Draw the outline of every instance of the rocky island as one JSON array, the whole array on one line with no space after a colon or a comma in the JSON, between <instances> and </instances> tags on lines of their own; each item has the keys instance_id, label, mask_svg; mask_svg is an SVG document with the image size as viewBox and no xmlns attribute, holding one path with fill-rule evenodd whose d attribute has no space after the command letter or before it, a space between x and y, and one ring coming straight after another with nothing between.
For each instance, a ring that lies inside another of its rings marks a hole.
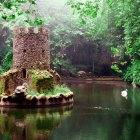
<instances>
[{"instance_id":1,"label":"rocky island","mask_svg":"<svg viewBox=\"0 0 140 140\"><path fill-rule=\"evenodd\" d=\"M2 106L6 106L15 105L13 106L22 105L28 105L32 106L32 105L36 106L56 105L69 104L73 103L73 93L65 86L60 84L61 79L58 73L54 70L50 69L50 53L49 36L48 31L46 27L39 27L37 32L34 31L34 27L30 27L27 31L25 28L18 28L14 30L13 51L13 68L8 71L4 73L0 76L0 90L1 94L0 96L1 100L0 105Z\"/></svg>"}]
</instances>

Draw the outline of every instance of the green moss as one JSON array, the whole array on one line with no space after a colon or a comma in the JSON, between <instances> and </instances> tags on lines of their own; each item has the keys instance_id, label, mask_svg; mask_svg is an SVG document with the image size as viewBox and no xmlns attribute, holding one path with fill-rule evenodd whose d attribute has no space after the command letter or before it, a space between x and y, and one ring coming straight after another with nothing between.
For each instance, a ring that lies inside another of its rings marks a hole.
<instances>
[{"instance_id":1,"label":"green moss","mask_svg":"<svg viewBox=\"0 0 140 140\"><path fill-rule=\"evenodd\" d=\"M53 75L49 72L46 70L29 70L29 74L31 78L31 88L32 88L38 92L45 91L53 89L54 85L53 84Z\"/></svg>"},{"instance_id":2,"label":"green moss","mask_svg":"<svg viewBox=\"0 0 140 140\"><path fill-rule=\"evenodd\" d=\"M51 95L56 95L54 96L58 95L59 96L61 94L67 95L67 94L71 93L70 89L64 85L56 85L54 89L49 91L50 92L48 92L45 94L50 96Z\"/></svg>"},{"instance_id":3,"label":"green moss","mask_svg":"<svg viewBox=\"0 0 140 140\"><path fill-rule=\"evenodd\" d=\"M19 71L16 69L12 69L6 72L1 75L0 76L0 94L4 94L6 85L8 83L6 83L8 78L12 75L13 75Z\"/></svg>"},{"instance_id":4,"label":"green moss","mask_svg":"<svg viewBox=\"0 0 140 140\"><path fill-rule=\"evenodd\" d=\"M72 94L71 90L67 87L64 85L58 85L54 87L54 89L44 92L39 93L32 89L29 89L28 91L28 95L31 96L37 96L35 97L42 96L51 97L60 96L62 94L67 96L71 94Z\"/></svg>"},{"instance_id":5,"label":"green moss","mask_svg":"<svg viewBox=\"0 0 140 140\"><path fill-rule=\"evenodd\" d=\"M35 84L39 81L37 80L50 79L53 77L50 72L49 72L46 70L29 70L29 73L31 76L32 83Z\"/></svg>"},{"instance_id":6,"label":"green moss","mask_svg":"<svg viewBox=\"0 0 140 140\"><path fill-rule=\"evenodd\" d=\"M0 82L0 94L3 94L4 93L5 83L3 79L1 79Z\"/></svg>"},{"instance_id":7,"label":"green moss","mask_svg":"<svg viewBox=\"0 0 140 140\"><path fill-rule=\"evenodd\" d=\"M36 88L38 92L50 90L54 88L53 84L53 80L51 79L46 78L44 79L39 79L36 84Z\"/></svg>"},{"instance_id":8,"label":"green moss","mask_svg":"<svg viewBox=\"0 0 140 140\"><path fill-rule=\"evenodd\" d=\"M28 89L27 93L29 94L26 96L39 96L41 94L36 91L32 89Z\"/></svg>"},{"instance_id":9,"label":"green moss","mask_svg":"<svg viewBox=\"0 0 140 140\"><path fill-rule=\"evenodd\" d=\"M40 69L34 70L33 69L31 70L30 68L29 73L30 74L38 78L39 79L49 78L53 77L51 73L49 71L45 70L38 70Z\"/></svg>"},{"instance_id":10,"label":"green moss","mask_svg":"<svg viewBox=\"0 0 140 140\"><path fill-rule=\"evenodd\" d=\"M10 70L6 72L1 75L2 76L6 78L7 77L11 74L13 74L19 71L16 69L10 69Z\"/></svg>"}]
</instances>

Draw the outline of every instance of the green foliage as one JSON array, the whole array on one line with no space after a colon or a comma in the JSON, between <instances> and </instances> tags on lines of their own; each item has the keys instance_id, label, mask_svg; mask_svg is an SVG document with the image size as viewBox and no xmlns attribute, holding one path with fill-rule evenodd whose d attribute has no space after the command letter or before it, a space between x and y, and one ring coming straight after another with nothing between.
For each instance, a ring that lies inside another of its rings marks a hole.
<instances>
[{"instance_id":1,"label":"green foliage","mask_svg":"<svg viewBox=\"0 0 140 140\"><path fill-rule=\"evenodd\" d=\"M35 96L39 96L41 94L37 92L32 89L28 89L27 91L28 95L27 94L28 97ZM44 95L44 94L43 93L43 95Z\"/></svg>"},{"instance_id":2,"label":"green foliage","mask_svg":"<svg viewBox=\"0 0 140 140\"><path fill-rule=\"evenodd\" d=\"M71 93L70 89L64 85L56 85L55 88L47 93L46 94L50 96L50 95L54 95L59 96L61 94L67 95Z\"/></svg>"},{"instance_id":3,"label":"green foliage","mask_svg":"<svg viewBox=\"0 0 140 140\"><path fill-rule=\"evenodd\" d=\"M91 20L93 24L97 23L98 24L96 27L95 25L96 32L89 32L94 35L95 37L97 33L101 40L104 40L104 44L105 44L110 47L113 53L113 55L115 63L112 67L112 69L113 69L119 73L123 74L123 70L126 69L125 79L129 81L133 82L139 85L139 75L138 66L137 68L140 58L140 31L139 33L140 28L139 23L140 25L140 13L139 6L140 2L139 0L133 1L128 0L124 1L104 0L106 1L92 1L86 0L86 2L79 1L73 2L75 1L71 1L68 3L79 15L80 22L82 22L84 18L85 19L82 25L86 25L89 21L89 19ZM96 8L93 6L93 11L87 12L85 12L86 10L91 8L92 5L97 5L96 6ZM99 24L100 23L103 26L98 26ZM93 14L94 16L89 16ZM99 23L95 21L100 21ZM105 22L101 22L102 21L107 21ZM134 74L133 70L135 70ZM90 5L86 4L89 3Z\"/></svg>"},{"instance_id":4,"label":"green foliage","mask_svg":"<svg viewBox=\"0 0 140 140\"><path fill-rule=\"evenodd\" d=\"M85 27L81 28L81 26L79 24L76 16L72 16L72 14L70 10L69 11L67 7L60 6L60 7L52 7L47 11L49 21L48 25L51 31L50 34L51 42L50 40L51 48L51 63L55 68L60 69L60 67L63 68L67 68L70 66L72 70L73 68L71 67L73 67L71 63L67 58L67 48L74 45L77 46L81 45L82 43L80 39L83 35L86 30ZM54 9L54 8L55 8L55 12ZM86 37L85 38L86 40Z\"/></svg>"},{"instance_id":5,"label":"green foliage","mask_svg":"<svg viewBox=\"0 0 140 140\"><path fill-rule=\"evenodd\" d=\"M138 85L140 85L140 60L136 60L131 64L133 65L130 65L127 69L125 75L124 73L124 78L126 81L133 82Z\"/></svg>"},{"instance_id":6,"label":"green foliage","mask_svg":"<svg viewBox=\"0 0 140 140\"><path fill-rule=\"evenodd\" d=\"M127 82L132 82L133 80L133 70L132 66L129 66L126 71L124 78L124 80L129 81Z\"/></svg>"},{"instance_id":7,"label":"green foliage","mask_svg":"<svg viewBox=\"0 0 140 140\"><path fill-rule=\"evenodd\" d=\"M74 9L74 13L76 10L77 12L78 13L80 18L81 18L80 24L83 25L85 25L87 20L87 17L91 18L95 18L97 15L97 14L99 7L98 2L95 0L93 1L95 2L88 0L84 2L75 1L77 2L75 2L71 0L71 1L68 2L68 5L72 6L70 7Z\"/></svg>"},{"instance_id":8,"label":"green foliage","mask_svg":"<svg viewBox=\"0 0 140 140\"><path fill-rule=\"evenodd\" d=\"M7 71L8 70L12 67L12 58L13 54L12 49L12 38L10 34L7 38L6 43L5 42L3 53L0 55L2 59L1 61L0 70L0 74L2 74L2 73ZM2 46L0 49L2 50Z\"/></svg>"},{"instance_id":9,"label":"green foliage","mask_svg":"<svg viewBox=\"0 0 140 140\"><path fill-rule=\"evenodd\" d=\"M65 60L63 63L63 67L71 72L72 72L72 73L77 71L77 66L72 65L70 61L69 60Z\"/></svg>"},{"instance_id":10,"label":"green foliage","mask_svg":"<svg viewBox=\"0 0 140 140\"><path fill-rule=\"evenodd\" d=\"M12 66L12 63L13 51L10 49L5 56L3 60L3 64L2 64L4 71L5 71L9 70Z\"/></svg>"},{"instance_id":11,"label":"green foliage","mask_svg":"<svg viewBox=\"0 0 140 140\"><path fill-rule=\"evenodd\" d=\"M7 43L2 54L0 55L2 59L1 61L0 70L0 74L1 74L6 71L10 69L12 66L12 55L13 55L12 51L12 47L8 45L10 44L8 43ZM0 48L1 50L3 49L1 48Z\"/></svg>"},{"instance_id":12,"label":"green foliage","mask_svg":"<svg viewBox=\"0 0 140 140\"><path fill-rule=\"evenodd\" d=\"M52 62L53 65L56 70L57 68L57 70L61 68L64 68L70 71L70 72L74 72L78 69L74 66L73 66L69 60L65 60L57 58L55 58Z\"/></svg>"},{"instance_id":13,"label":"green foliage","mask_svg":"<svg viewBox=\"0 0 140 140\"><path fill-rule=\"evenodd\" d=\"M1 65L0 67L0 73L1 75L4 71L3 67Z\"/></svg>"},{"instance_id":14,"label":"green foliage","mask_svg":"<svg viewBox=\"0 0 140 140\"><path fill-rule=\"evenodd\" d=\"M115 71L119 73L122 73L122 69L121 71L118 66L115 64L110 67Z\"/></svg>"},{"instance_id":15,"label":"green foliage","mask_svg":"<svg viewBox=\"0 0 140 140\"><path fill-rule=\"evenodd\" d=\"M119 11L118 16L118 18L116 18L117 27L119 27L123 28L123 32L122 33L124 37L123 38L123 42L120 42L116 47L116 51L119 51L120 60L122 60L125 56L129 57L130 65L125 65L128 66L128 67L126 71L124 79L127 81L132 82L136 84L140 85L139 73L139 69L140 63L138 60L140 59L140 46L139 35L140 26L139 28L140 16L139 18L140 11L138 10L137 10L139 3L139 1L131 2L133 1L122 1L118 2L110 0L109 5L109 6L111 10L116 9L114 10ZM122 45L121 49L122 47L124 50L125 51L120 51L120 48L118 47L121 43ZM120 7L117 7L118 6Z\"/></svg>"},{"instance_id":16,"label":"green foliage","mask_svg":"<svg viewBox=\"0 0 140 140\"><path fill-rule=\"evenodd\" d=\"M102 33L104 29L102 28L97 32L96 28L99 28L100 24L97 23L99 22L98 19L94 25L94 23L90 18L86 19L86 23L83 27L79 21L78 14L76 11L74 16L73 13L68 7L57 5L59 6L51 6L46 12L49 17L48 16L49 21L48 25L51 31L50 33L51 43L51 62L52 66L58 69L65 68L73 72L77 70L77 66L74 66L70 60L68 60L69 50L70 48L76 53L77 48L83 46L84 43L87 42L95 42L98 40L100 40L101 36L104 36L105 38L105 34L103 35ZM107 22L103 20L99 23L102 23ZM89 5L91 4L90 2ZM54 10L55 8L55 12Z\"/></svg>"},{"instance_id":17,"label":"green foliage","mask_svg":"<svg viewBox=\"0 0 140 140\"><path fill-rule=\"evenodd\" d=\"M36 18L37 13L37 9L35 8L36 2L36 0L1 0L0 3L0 24L3 24L1 25L11 28L9 29L13 29L18 26L39 26L44 24L45 20L43 18L37 17Z\"/></svg>"},{"instance_id":18,"label":"green foliage","mask_svg":"<svg viewBox=\"0 0 140 140\"><path fill-rule=\"evenodd\" d=\"M60 94L69 95L71 92L69 88L67 86L63 85L56 85L53 90L47 91L48 92L43 92L39 93L31 89L28 89L28 95L31 96L45 96L49 97L54 96L60 96Z\"/></svg>"}]
</instances>

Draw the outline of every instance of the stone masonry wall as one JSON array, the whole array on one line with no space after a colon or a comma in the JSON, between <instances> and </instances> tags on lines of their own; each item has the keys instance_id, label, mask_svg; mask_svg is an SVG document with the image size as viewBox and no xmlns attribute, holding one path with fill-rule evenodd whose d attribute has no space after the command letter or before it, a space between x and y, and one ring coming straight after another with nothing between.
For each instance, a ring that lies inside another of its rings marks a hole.
<instances>
[{"instance_id":1,"label":"stone masonry wall","mask_svg":"<svg viewBox=\"0 0 140 140\"><path fill-rule=\"evenodd\" d=\"M30 27L27 32L25 28L19 28L15 29L14 34L13 54L13 68L20 69L49 69L50 67L50 51L49 38L48 31L45 27L41 27L38 29L38 33L35 33L33 27Z\"/></svg>"},{"instance_id":2,"label":"stone masonry wall","mask_svg":"<svg viewBox=\"0 0 140 140\"><path fill-rule=\"evenodd\" d=\"M4 95L9 95L13 93L16 87L23 84L24 83L24 79L21 79L21 71L14 69L12 69L6 72L1 75L0 76L0 92L6 94Z\"/></svg>"}]
</instances>

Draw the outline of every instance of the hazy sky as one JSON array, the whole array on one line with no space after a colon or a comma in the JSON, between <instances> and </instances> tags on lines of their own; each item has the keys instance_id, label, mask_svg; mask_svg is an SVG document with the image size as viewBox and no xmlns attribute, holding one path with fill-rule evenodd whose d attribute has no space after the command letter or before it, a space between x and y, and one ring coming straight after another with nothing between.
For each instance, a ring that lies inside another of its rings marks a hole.
<instances>
[{"instance_id":1,"label":"hazy sky","mask_svg":"<svg viewBox=\"0 0 140 140\"><path fill-rule=\"evenodd\" d=\"M58 10L59 12L60 13L65 15L66 14L65 11L68 11L68 8L70 12L71 11L69 6L69 9L67 5L66 7L66 2L69 0L37 0L37 8L39 12L42 16L46 16L47 14L52 13L51 16L53 16L53 14L56 14L58 13ZM60 9L60 11L59 11L58 9ZM56 9L56 13L55 12Z\"/></svg>"},{"instance_id":2,"label":"hazy sky","mask_svg":"<svg viewBox=\"0 0 140 140\"><path fill-rule=\"evenodd\" d=\"M46 6L56 5L57 6L66 5L64 4L68 1L66 0L37 0L39 4L43 6L43 7Z\"/></svg>"}]
</instances>

